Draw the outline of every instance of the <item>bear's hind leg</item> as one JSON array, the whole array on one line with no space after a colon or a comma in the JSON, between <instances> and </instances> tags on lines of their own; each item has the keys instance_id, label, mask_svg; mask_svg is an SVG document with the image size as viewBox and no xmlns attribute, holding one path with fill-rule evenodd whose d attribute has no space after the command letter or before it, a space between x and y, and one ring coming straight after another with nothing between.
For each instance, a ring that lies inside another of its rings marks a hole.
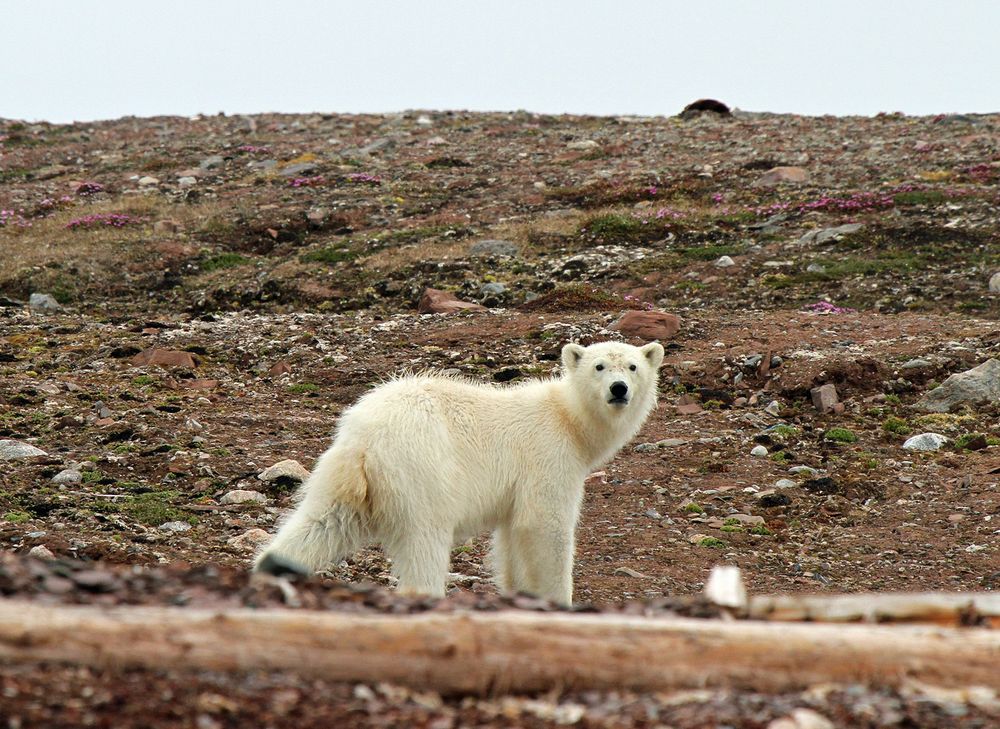
<instances>
[{"instance_id":1,"label":"bear's hind leg","mask_svg":"<svg viewBox=\"0 0 1000 729\"><path fill-rule=\"evenodd\" d=\"M393 571L398 580L398 592L409 595L421 595L433 597L443 597L445 593L452 541L451 532L435 531L424 531L405 535L384 545L387 554L393 565Z\"/></svg>"},{"instance_id":2,"label":"bear's hind leg","mask_svg":"<svg viewBox=\"0 0 1000 729\"><path fill-rule=\"evenodd\" d=\"M327 502L315 496L308 495L283 524L274 538L255 559L255 568L261 567L265 557L272 554L313 571L333 566L354 552L367 541L367 534L360 515L351 507L344 504Z\"/></svg>"}]
</instances>

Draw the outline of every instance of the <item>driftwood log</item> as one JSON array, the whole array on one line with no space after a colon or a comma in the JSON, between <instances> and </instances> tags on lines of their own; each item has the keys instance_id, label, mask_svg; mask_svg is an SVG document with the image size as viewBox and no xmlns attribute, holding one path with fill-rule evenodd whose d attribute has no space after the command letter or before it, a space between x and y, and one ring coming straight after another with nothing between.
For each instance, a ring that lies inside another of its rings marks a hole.
<instances>
[{"instance_id":1,"label":"driftwood log","mask_svg":"<svg viewBox=\"0 0 1000 729\"><path fill-rule=\"evenodd\" d=\"M948 687L984 686L1000 690L1000 631L920 625L842 625L629 617L620 615L508 612L427 613L407 616L362 615L298 610L212 610L141 607L100 608L73 606L53 607L0 600L0 662L56 661L100 667L133 667L228 671L283 670L334 680L360 682L388 681L449 694L484 694L569 688L623 688L651 690L706 686L731 686L766 691L790 690L821 682L854 682L894 687L910 679Z\"/></svg>"},{"instance_id":2,"label":"driftwood log","mask_svg":"<svg viewBox=\"0 0 1000 729\"><path fill-rule=\"evenodd\" d=\"M933 623L941 625L958 625L1000 628L1000 593L951 593L930 592L926 593L867 593L836 595L763 595L751 597L747 616L754 619L787 621L894 623Z\"/></svg>"}]
</instances>

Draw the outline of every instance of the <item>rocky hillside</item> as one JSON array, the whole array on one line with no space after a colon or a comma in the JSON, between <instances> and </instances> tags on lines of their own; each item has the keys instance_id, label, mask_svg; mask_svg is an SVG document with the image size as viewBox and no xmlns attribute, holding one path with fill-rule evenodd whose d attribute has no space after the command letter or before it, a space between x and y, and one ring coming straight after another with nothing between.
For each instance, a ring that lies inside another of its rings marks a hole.
<instances>
[{"instance_id":1,"label":"rocky hillside","mask_svg":"<svg viewBox=\"0 0 1000 729\"><path fill-rule=\"evenodd\" d=\"M995 590L1000 586L1000 364L1000 213L1000 115L844 118L702 111L676 117L618 118L423 112L378 116L328 115L128 119L71 126L0 121L0 547L0 593L49 602L199 601L209 591L248 593L241 571L326 443L341 410L383 378L408 369L439 368L499 384L552 373L563 342L661 338L666 346L659 408L635 442L588 482L575 574L578 601L606 605L698 594L713 563L738 564L752 591ZM410 696L379 702L420 722L467 712L484 725L529 720L547 726L565 710L592 726L640 726L652 710L681 726L699 726L723 706L746 708L728 723L757 728L804 705L845 725L916 725L987 726L989 709L957 697L859 691L771 698L705 692L676 705L647 697L624 698L630 723L612 724L614 696L573 697L570 703L519 705L512 719L490 705L413 705ZM268 678L224 711L199 704L215 678L188 685L160 675L156 685L184 692L203 726L234 726L242 704L302 695L303 687ZM454 600L494 599L485 540L471 540L453 553ZM375 548L358 554L324 579L391 585L386 559ZM44 680L4 671L4 686L19 686L21 716L56 726L60 710L36 698ZM338 687L339 707L377 703L375 693ZM68 679L65 690L103 717L92 696ZM101 690L117 697L128 683L100 675ZM377 610L410 609L378 592ZM317 719L295 701L283 716ZM171 565L136 577L132 566Z\"/></svg>"}]
</instances>

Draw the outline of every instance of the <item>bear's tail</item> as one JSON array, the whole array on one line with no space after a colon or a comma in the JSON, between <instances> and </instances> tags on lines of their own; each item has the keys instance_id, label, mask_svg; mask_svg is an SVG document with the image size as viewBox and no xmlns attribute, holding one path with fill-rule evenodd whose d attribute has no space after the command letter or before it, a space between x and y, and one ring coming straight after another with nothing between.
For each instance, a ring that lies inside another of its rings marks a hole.
<instances>
[{"instance_id":1,"label":"bear's tail","mask_svg":"<svg viewBox=\"0 0 1000 729\"><path fill-rule=\"evenodd\" d=\"M364 470L364 451L335 446L321 456L314 470L300 491L298 505L282 524L273 540L255 557L254 570L272 571L279 565L304 568L311 572L336 564L365 544L368 539L368 485Z\"/></svg>"}]
</instances>

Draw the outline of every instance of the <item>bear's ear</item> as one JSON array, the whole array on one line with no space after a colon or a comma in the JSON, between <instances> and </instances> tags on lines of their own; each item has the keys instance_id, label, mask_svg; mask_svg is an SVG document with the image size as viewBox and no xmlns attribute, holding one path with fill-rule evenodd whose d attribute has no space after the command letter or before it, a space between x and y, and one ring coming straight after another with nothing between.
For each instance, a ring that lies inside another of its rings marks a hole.
<instances>
[{"instance_id":1,"label":"bear's ear","mask_svg":"<svg viewBox=\"0 0 1000 729\"><path fill-rule=\"evenodd\" d=\"M664 349L660 343L656 342L652 342L642 347L640 350L649 362L651 367L654 371L658 370L663 359L664 355Z\"/></svg>"},{"instance_id":2,"label":"bear's ear","mask_svg":"<svg viewBox=\"0 0 1000 729\"><path fill-rule=\"evenodd\" d=\"M572 371L578 366L585 353L584 347L578 344L570 343L563 346L561 357L563 365L566 371Z\"/></svg>"}]
</instances>

